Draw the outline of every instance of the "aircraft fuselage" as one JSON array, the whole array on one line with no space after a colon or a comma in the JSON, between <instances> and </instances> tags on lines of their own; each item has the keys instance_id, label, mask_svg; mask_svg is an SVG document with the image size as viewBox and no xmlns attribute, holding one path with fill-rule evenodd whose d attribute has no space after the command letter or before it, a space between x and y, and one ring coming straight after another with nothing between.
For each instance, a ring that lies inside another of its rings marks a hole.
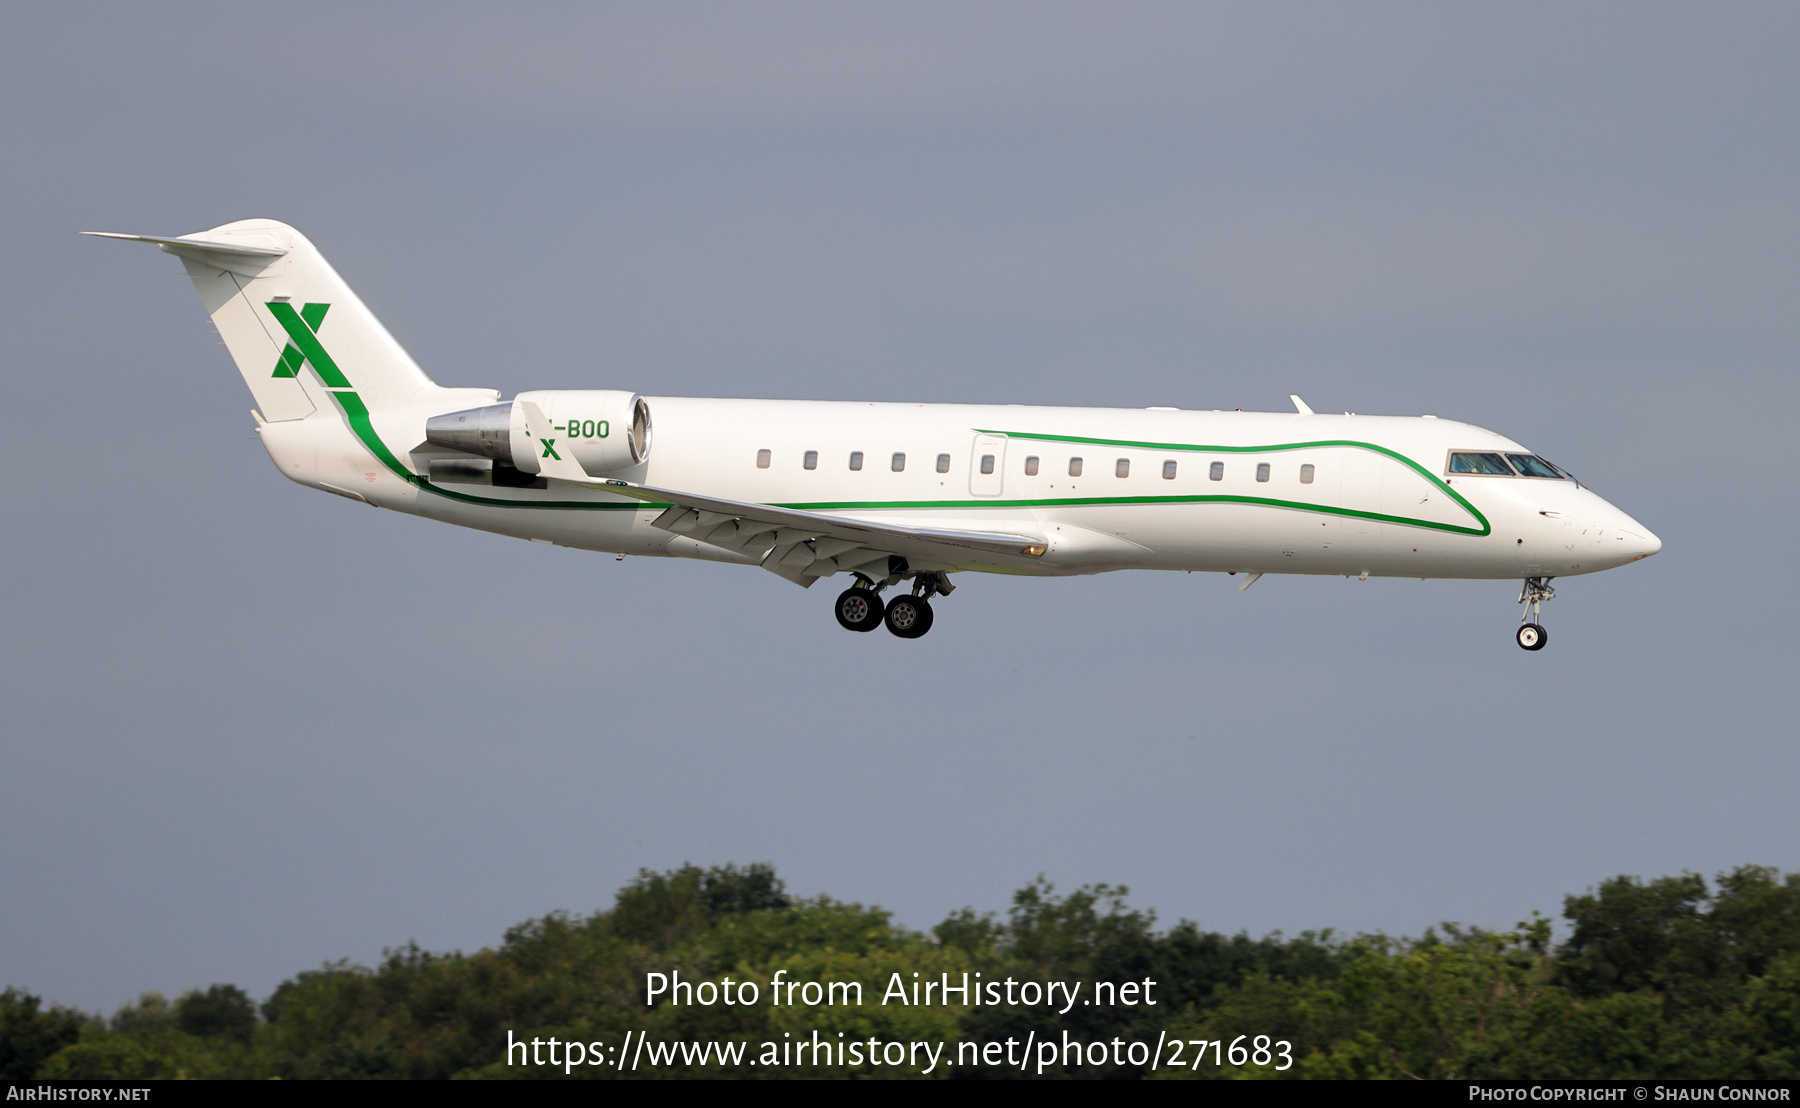
<instances>
[{"instance_id":1,"label":"aircraft fuselage","mask_svg":"<svg viewBox=\"0 0 1800 1108\"><path fill-rule=\"evenodd\" d=\"M644 462L612 474L629 481L741 501L924 527L1042 533L1053 541L1038 559L970 558L915 568L1061 575L1131 568L1198 571L1504 579L1588 573L1632 562L1661 548L1654 534L1571 479L1449 472L1452 453L1532 454L1516 441L1464 422L1430 417L649 397L655 445ZM548 489L478 487L404 479L340 431L333 450L309 440L345 425L264 424L263 439L281 472L303 484L353 491L372 504L523 538L600 551L754 563L759 559L652 526L663 508L559 483ZM378 417L376 429L417 477L440 452L405 450L424 438L424 411Z\"/></svg>"}]
</instances>

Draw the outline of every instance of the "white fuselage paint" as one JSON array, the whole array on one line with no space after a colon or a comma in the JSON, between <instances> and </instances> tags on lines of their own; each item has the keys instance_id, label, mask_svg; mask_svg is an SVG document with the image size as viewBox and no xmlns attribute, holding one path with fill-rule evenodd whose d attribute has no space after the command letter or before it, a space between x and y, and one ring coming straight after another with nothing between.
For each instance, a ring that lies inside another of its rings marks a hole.
<instances>
[{"instance_id":1,"label":"white fuselage paint","mask_svg":"<svg viewBox=\"0 0 1800 1108\"><path fill-rule=\"evenodd\" d=\"M1447 474L1450 451L1530 452L1522 444L1468 423L1424 417L649 397L655 440L646 463L608 476L656 487L922 527L1044 535L1050 548L1041 558L984 558L911 568L1063 575L1126 569L1504 579L1574 575L1619 566L1656 552L1662 544L1649 530L1597 495L1569 480ZM313 416L261 426L262 439L284 476L385 507L493 532L597 551L749 562L753 559L653 527L660 508L557 482L548 491L455 485L419 487L391 472L352 434L316 381L302 379L315 404ZM376 410L374 429L398 459L425 474L424 421L433 415L492 401L486 390L441 390L428 409ZM983 454L995 457L994 473L980 472ZM803 468L807 451L817 452L816 469ZM1301 483L1301 465L1313 466L1311 483ZM1070 476L1072 457L1082 458L1082 474ZM850 470L851 453L862 454L862 469Z\"/></svg>"}]
</instances>

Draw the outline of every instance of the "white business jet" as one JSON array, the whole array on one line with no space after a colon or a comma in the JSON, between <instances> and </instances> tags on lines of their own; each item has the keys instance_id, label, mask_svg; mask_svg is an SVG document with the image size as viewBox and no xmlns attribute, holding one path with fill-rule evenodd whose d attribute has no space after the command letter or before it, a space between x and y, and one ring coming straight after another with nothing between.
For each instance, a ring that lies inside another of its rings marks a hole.
<instances>
[{"instance_id":1,"label":"white business jet","mask_svg":"<svg viewBox=\"0 0 1800 1108\"><path fill-rule=\"evenodd\" d=\"M1519 442L1448 418L1316 414L1295 396L1295 413L644 397L625 390L535 390L502 402L497 390L441 387L427 377L302 234L277 221L247 220L176 238L88 232L155 244L182 261L256 402L255 426L273 462L290 480L367 504L530 540L619 554L674 556L760 566L803 586L842 573L853 583L833 605L842 627L917 639L933 626L932 598L950 593L953 571L1058 576L1136 568L1244 574L1243 589L1268 573L1522 580L1519 646L1538 651L1547 641L1540 614L1553 578L1610 569L1657 553L1662 543L1646 528Z\"/></svg>"}]
</instances>

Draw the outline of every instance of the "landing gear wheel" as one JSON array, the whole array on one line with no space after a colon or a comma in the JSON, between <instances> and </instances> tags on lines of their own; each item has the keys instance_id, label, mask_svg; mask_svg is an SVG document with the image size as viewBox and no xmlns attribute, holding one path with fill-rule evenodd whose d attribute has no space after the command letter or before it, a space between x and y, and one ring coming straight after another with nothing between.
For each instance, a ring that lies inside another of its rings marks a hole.
<instances>
[{"instance_id":1,"label":"landing gear wheel","mask_svg":"<svg viewBox=\"0 0 1800 1108\"><path fill-rule=\"evenodd\" d=\"M1523 579L1518 603L1526 605L1516 637L1518 643L1523 649L1534 651L1542 649L1547 642L1547 632L1539 622L1543 602L1555 598L1555 591L1550 585L1552 578L1534 576Z\"/></svg>"},{"instance_id":2,"label":"landing gear wheel","mask_svg":"<svg viewBox=\"0 0 1800 1108\"><path fill-rule=\"evenodd\" d=\"M910 639L919 638L929 631L934 620L931 605L923 597L902 596L896 598L886 606L885 621L890 632L898 637Z\"/></svg>"},{"instance_id":3,"label":"landing gear wheel","mask_svg":"<svg viewBox=\"0 0 1800 1108\"><path fill-rule=\"evenodd\" d=\"M835 601L834 612L840 625L848 630L862 632L872 631L882 623L885 611L881 598L873 590L856 587L843 592Z\"/></svg>"}]
</instances>

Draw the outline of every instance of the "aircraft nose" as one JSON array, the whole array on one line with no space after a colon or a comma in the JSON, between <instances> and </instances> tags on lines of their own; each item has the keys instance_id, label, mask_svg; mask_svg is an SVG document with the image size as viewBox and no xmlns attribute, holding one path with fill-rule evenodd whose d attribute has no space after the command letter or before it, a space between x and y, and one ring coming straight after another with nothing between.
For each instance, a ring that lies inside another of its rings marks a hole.
<instances>
[{"instance_id":1,"label":"aircraft nose","mask_svg":"<svg viewBox=\"0 0 1800 1108\"><path fill-rule=\"evenodd\" d=\"M1635 519L1608 502L1598 501L1585 516L1583 533L1595 546L1591 553L1598 556L1606 564L1616 566L1638 561L1658 553L1663 547L1661 539Z\"/></svg>"},{"instance_id":2,"label":"aircraft nose","mask_svg":"<svg viewBox=\"0 0 1800 1108\"><path fill-rule=\"evenodd\" d=\"M1601 525L1602 546L1612 547L1618 565L1646 558L1659 552L1663 545L1661 539L1633 518L1622 513L1618 513ZM1609 538L1616 541L1605 541Z\"/></svg>"},{"instance_id":3,"label":"aircraft nose","mask_svg":"<svg viewBox=\"0 0 1800 1108\"><path fill-rule=\"evenodd\" d=\"M1658 553L1662 548L1662 541L1647 529L1633 523L1632 527L1620 528L1626 538L1626 547L1633 560L1639 560Z\"/></svg>"}]
</instances>

